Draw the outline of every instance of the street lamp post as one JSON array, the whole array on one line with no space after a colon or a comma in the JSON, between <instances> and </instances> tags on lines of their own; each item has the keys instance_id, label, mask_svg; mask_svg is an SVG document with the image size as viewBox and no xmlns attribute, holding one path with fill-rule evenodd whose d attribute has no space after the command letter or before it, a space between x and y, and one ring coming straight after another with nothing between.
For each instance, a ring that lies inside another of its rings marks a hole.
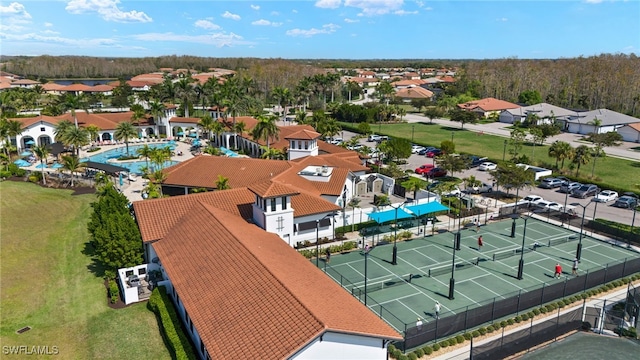
<instances>
[{"instance_id":1,"label":"street lamp post","mask_svg":"<svg viewBox=\"0 0 640 360\"><path fill-rule=\"evenodd\" d=\"M634 226L637 208L638 206L637 202L636 204L637 205L633 207L633 215L631 224L630 233L631 236L629 236L627 247L630 248L631 246L631 238L635 232L634 231Z\"/></svg>"},{"instance_id":2,"label":"street lamp post","mask_svg":"<svg viewBox=\"0 0 640 360\"><path fill-rule=\"evenodd\" d=\"M449 292L448 296L449 300L453 300L454 298L455 279L454 276L455 268L456 248L457 247L453 246L453 252L452 265L450 282L449 287Z\"/></svg>"},{"instance_id":3,"label":"street lamp post","mask_svg":"<svg viewBox=\"0 0 640 360\"><path fill-rule=\"evenodd\" d=\"M583 212L580 229L579 240L576 251L576 259L579 260L581 259L582 241L583 233L583 229L586 211L586 209L589 205L590 203L586 204L588 205L583 205L579 203L573 203L570 205L575 206L579 206L583 208Z\"/></svg>"},{"instance_id":4,"label":"street lamp post","mask_svg":"<svg viewBox=\"0 0 640 360\"><path fill-rule=\"evenodd\" d=\"M523 258L525 244L527 220L529 219L528 215L527 217L523 217L524 221L524 227L523 232L522 245L520 254L520 258L518 268L518 270L517 279L522 281L523 277L524 259ZM514 222L515 224L515 220L514 218Z\"/></svg>"},{"instance_id":5,"label":"street lamp post","mask_svg":"<svg viewBox=\"0 0 640 360\"><path fill-rule=\"evenodd\" d=\"M567 208L568 196L570 191L568 186L567 185L567 190L565 194L565 200L563 210L564 214L562 217L562 225L564 225L565 218L567 217Z\"/></svg>"},{"instance_id":6,"label":"street lamp post","mask_svg":"<svg viewBox=\"0 0 640 360\"><path fill-rule=\"evenodd\" d=\"M411 138L412 144L414 140L414 134L415 124L412 124L412 129Z\"/></svg>"},{"instance_id":7,"label":"street lamp post","mask_svg":"<svg viewBox=\"0 0 640 360\"><path fill-rule=\"evenodd\" d=\"M507 140L504 140L503 153L503 159L501 160L505 161L506 151L506 149L508 142Z\"/></svg>"},{"instance_id":8,"label":"street lamp post","mask_svg":"<svg viewBox=\"0 0 640 360\"><path fill-rule=\"evenodd\" d=\"M397 214L398 210L402 205L401 203L399 206L395 207L390 205L395 211L394 233L394 242L392 254L392 265L397 265L397 247L396 243L397 239L397 230L398 226L397 221Z\"/></svg>"},{"instance_id":9,"label":"street lamp post","mask_svg":"<svg viewBox=\"0 0 640 360\"><path fill-rule=\"evenodd\" d=\"M451 142L455 141L454 140L454 133L452 130L451 135Z\"/></svg>"},{"instance_id":10,"label":"street lamp post","mask_svg":"<svg viewBox=\"0 0 640 360\"><path fill-rule=\"evenodd\" d=\"M367 266L369 251L366 250L366 247L365 250L365 254L364 252L365 257L365 261L364 278L364 304L366 307L367 303L367 271L368 267Z\"/></svg>"},{"instance_id":11,"label":"street lamp post","mask_svg":"<svg viewBox=\"0 0 640 360\"><path fill-rule=\"evenodd\" d=\"M513 238L515 238L516 226L516 218L517 220L518 216L512 216L513 221L512 224L511 229L511 233L510 237Z\"/></svg>"}]
</instances>

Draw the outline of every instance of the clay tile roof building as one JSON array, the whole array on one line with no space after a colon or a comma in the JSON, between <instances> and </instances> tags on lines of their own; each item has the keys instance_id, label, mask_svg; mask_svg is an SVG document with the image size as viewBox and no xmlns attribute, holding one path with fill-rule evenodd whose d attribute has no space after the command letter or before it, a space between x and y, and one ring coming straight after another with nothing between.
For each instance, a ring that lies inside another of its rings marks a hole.
<instances>
[{"instance_id":1,"label":"clay tile roof building","mask_svg":"<svg viewBox=\"0 0 640 360\"><path fill-rule=\"evenodd\" d=\"M519 108L521 106L516 104L512 103L506 101L493 98L483 98L485 99L476 100L461 104L456 105L461 109L475 112L485 117L487 117L493 113L495 113L506 110L511 109Z\"/></svg>"},{"instance_id":2,"label":"clay tile roof building","mask_svg":"<svg viewBox=\"0 0 640 360\"><path fill-rule=\"evenodd\" d=\"M179 314L186 323L191 323L197 332L189 330L200 357L213 359L238 358L258 359L266 357L276 359L302 357L338 358L345 355L344 343L357 347L357 356L367 358L386 358L386 341L402 339L399 334L372 312L274 234L266 233L256 225L249 225L240 217L204 203L194 203L180 222L175 224L162 239L152 244L170 282L168 292L177 305Z\"/></svg>"},{"instance_id":3,"label":"clay tile roof building","mask_svg":"<svg viewBox=\"0 0 640 360\"><path fill-rule=\"evenodd\" d=\"M263 182L250 185L248 188L250 191L263 198L270 198L277 197L298 195L300 193L287 186L283 184L275 182L271 180L268 180Z\"/></svg>"},{"instance_id":4,"label":"clay tile roof building","mask_svg":"<svg viewBox=\"0 0 640 360\"><path fill-rule=\"evenodd\" d=\"M415 99L429 99L433 97L433 92L424 88L417 86L413 87L410 87L397 90L395 96L399 98L408 100Z\"/></svg>"},{"instance_id":5,"label":"clay tile roof building","mask_svg":"<svg viewBox=\"0 0 640 360\"><path fill-rule=\"evenodd\" d=\"M302 130L287 135L283 138L287 139L305 139L310 140L319 138L322 135L318 133L317 132L306 129L302 129Z\"/></svg>"}]
</instances>

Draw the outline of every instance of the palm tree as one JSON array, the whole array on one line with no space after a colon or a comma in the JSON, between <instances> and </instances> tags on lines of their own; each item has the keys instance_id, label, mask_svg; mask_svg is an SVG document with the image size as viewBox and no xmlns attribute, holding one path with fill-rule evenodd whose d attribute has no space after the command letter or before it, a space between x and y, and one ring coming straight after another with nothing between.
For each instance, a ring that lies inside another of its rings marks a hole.
<instances>
[{"instance_id":1,"label":"palm tree","mask_svg":"<svg viewBox=\"0 0 640 360\"><path fill-rule=\"evenodd\" d=\"M267 149L269 149L270 139L273 138L276 140L279 140L279 129L276 124L277 118L273 115L261 115L257 117L258 122L253 130L252 135L255 140L263 139L266 143Z\"/></svg>"},{"instance_id":2,"label":"palm tree","mask_svg":"<svg viewBox=\"0 0 640 360\"><path fill-rule=\"evenodd\" d=\"M136 150L137 154L145 158L146 165L147 169L149 165L149 160L151 153L152 155L153 149L149 145L145 144L144 145Z\"/></svg>"},{"instance_id":3,"label":"palm tree","mask_svg":"<svg viewBox=\"0 0 640 360\"><path fill-rule=\"evenodd\" d=\"M154 171L151 181L149 182L153 184L156 186L156 187L160 197L163 197L162 189L162 185L161 184L166 180L167 176L167 174L161 169Z\"/></svg>"},{"instance_id":4,"label":"palm tree","mask_svg":"<svg viewBox=\"0 0 640 360\"><path fill-rule=\"evenodd\" d=\"M168 147L164 147L160 148L153 148L151 153L150 155L150 159L156 166L157 164L157 169L162 169L166 161L170 160L171 156L171 149Z\"/></svg>"},{"instance_id":5,"label":"palm tree","mask_svg":"<svg viewBox=\"0 0 640 360\"><path fill-rule=\"evenodd\" d=\"M78 127L78 123L76 115L76 109L84 109L85 105L84 97L82 95L76 96L68 93L61 99L60 104L65 111L70 110L72 118L74 119L74 123L76 127Z\"/></svg>"},{"instance_id":6,"label":"palm tree","mask_svg":"<svg viewBox=\"0 0 640 360\"><path fill-rule=\"evenodd\" d=\"M74 185L74 173L78 171L82 168L86 166L86 164L81 162L77 156L73 155L62 155L62 161L63 169L70 171L71 177L71 187L75 186Z\"/></svg>"},{"instance_id":7,"label":"palm tree","mask_svg":"<svg viewBox=\"0 0 640 360\"><path fill-rule=\"evenodd\" d=\"M355 221L355 209L358 208L359 208L360 200L359 198L353 197L348 204L348 206L352 208L352 232L354 231Z\"/></svg>"},{"instance_id":8,"label":"palm tree","mask_svg":"<svg viewBox=\"0 0 640 360\"><path fill-rule=\"evenodd\" d=\"M556 158L556 168L558 168L558 162L562 160L562 164L561 168L564 168L564 163L565 159L569 159L573 157L573 149L569 143L561 141L554 141L549 148L548 153L549 157Z\"/></svg>"},{"instance_id":9,"label":"palm tree","mask_svg":"<svg viewBox=\"0 0 640 360\"><path fill-rule=\"evenodd\" d=\"M263 151L264 151L262 155L261 154L261 158L266 159L284 160L285 159L285 155L283 151L279 149L273 148L268 148L264 146L262 146Z\"/></svg>"},{"instance_id":10,"label":"palm tree","mask_svg":"<svg viewBox=\"0 0 640 360\"><path fill-rule=\"evenodd\" d=\"M283 109L282 118L283 122L285 120L286 116L287 105L292 101L293 97L289 89L285 87L278 87L273 88L272 92L272 96L278 103L279 107ZM284 108L283 106L284 103Z\"/></svg>"},{"instance_id":11,"label":"palm tree","mask_svg":"<svg viewBox=\"0 0 640 360\"><path fill-rule=\"evenodd\" d=\"M410 191L413 191L414 195L413 199L414 199L415 202L417 199L417 192L422 189L426 187L426 183L425 181L418 178L412 176L407 180L401 183L402 187Z\"/></svg>"},{"instance_id":12,"label":"palm tree","mask_svg":"<svg viewBox=\"0 0 640 360\"><path fill-rule=\"evenodd\" d=\"M128 121L124 121L119 123L116 127L114 134L115 139L119 141L125 141L127 154L129 154L129 139L137 136L137 132L132 123Z\"/></svg>"},{"instance_id":13,"label":"palm tree","mask_svg":"<svg viewBox=\"0 0 640 360\"><path fill-rule=\"evenodd\" d=\"M218 143L219 137L224 131L225 129L223 123L220 122L220 121L216 121L212 124L211 131L215 136L216 142L217 143L220 145L222 143Z\"/></svg>"},{"instance_id":14,"label":"palm tree","mask_svg":"<svg viewBox=\"0 0 640 360\"><path fill-rule=\"evenodd\" d=\"M211 137L212 128L214 123L214 120L208 115L206 115L202 117L201 116L200 120L197 125L202 129L202 131L207 133L207 138L210 139Z\"/></svg>"},{"instance_id":15,"label":"palm tree","mask_svg":"<svg viewBox=\"0 0 640 360\"><path fill-rule=\"evenodd\" d=\"M146 114L145 110L143 106L139 104L133 104L130 109L133 112L131 116L131 120L138 128L136 131L138 137L141 137L141 132L139 128L140 125L140 121L144 118Z\"/></svg>"},{"instance_id":16,"label":"palm tree","mask_svg":"<svg viewBox=\"0 0 640 360\"><path fill-rule=\"evenodd\" d=\"M154 124L157 126L160 122L165 110L165 105L160 102L156 101L152 101L149 105L149 112L153 119Z\"/></svg>"},{"instance_id":17,"label":"palm tree","mask_svg":"<svg viewBox=\"0 0 640 360\"><path fill-rule=\"evenodd\" d=\"M576 148L571 162L577 166L576 171L576 177L579 173L580 166L588 164L591 159L591 149L585 145L581 145Z\"/></svg>"},{"instance_id":18,"label":"palm tree","mask_svg":"<svg viewBox=\"0 0 640 360\"><path fill-rule=\"evenodd\" d=\"M194 88L191 83L193 82L191 76L180 79L175 85L176 90L175 93L176 97L181 100L181 105L184 110L184 117L187 118L189 117L189 108L193 102L196 94Z\"/></svg>"},{"instance_id":19,"label":"palm tree","mask_svg":"<svg viewBox=\"0 0 640 360\"><path fill-rule=\"evenodd\" d=\"M101 129L97 125L91 124L86 127L86 129L90 137L91 142L93 142L97 140Z\"/></svg>"},{"instance_id":20,"label":"palm tree","mask_svg":"<svg viewBox=\"0 0 640 360\"><path fill-rule=\"evenodd\" d=\"M65 134L67 133L69 129L74 127L74 124L72 123L68 120L62 120L55 126L54 133L54 137L56 141L65 143L64 142Z\"/></svg>"},{"instance_id":21,"label":"palm tree","mask_svg":"<svg viewBox=\"0 0 640 360\"><path fill-rule=\"evenodd\" d=\"M309 96L313 94L313 87L311 78L306 77L299 81L299 82L295 89L294 93L298 103L302 102L303 106L303 112L306 113L306 109L308 105L309 101Z\"/></svg>"},{"instance_id":22,"label":"palm tree","mask_svg":"<svg viewBox=\"0 0 640 360\"><path fill-rule=\"evenodd\" d=\"M72 127L67 129L62 140L63 144L68 146L72 146L77 156L79 156L80 148L85 145L89 144L89 133L86 128L80 127Z\"/></svg>"},{"instance_id":23,"label":"palm tree","mask_svg":"<svg viewBox=\"0 0 640 360\"><path fill-rule=\"evenodd\" d=\"M6 144L9 146L5 146L5 151L7 151L7 155L9 155L9 150L11 146L11 138L15 138L17 142L17 136L23 132L22 123L16 120L9 120L2 118L0 125L0 133L2 137L6 139Z\"/></svg>"},{"instance_id":24,"label":"palm tree","mask_svg":"<svg viewBox=\"0 0 640 360\"><path fill-rule=\"evenodd\" d=\"M216 189L219 190L223 190L230 189L229 180L229 179L221 175L218 175L216 183Z\"/></svg>"},{"instance_id":25,"label":"palm tree","mask_svg":"<svg viewBox=\"0 0 640 360\"><path fill-rule=\"evenodd\" d=\"M36 156L40 161L42 174L43 184L46 185L46 179L44 170L45 168L45 163L46 159L49 154L49 149L45 146L34 146L33 149L34 153Z\"/></svg>"}]
</instances>

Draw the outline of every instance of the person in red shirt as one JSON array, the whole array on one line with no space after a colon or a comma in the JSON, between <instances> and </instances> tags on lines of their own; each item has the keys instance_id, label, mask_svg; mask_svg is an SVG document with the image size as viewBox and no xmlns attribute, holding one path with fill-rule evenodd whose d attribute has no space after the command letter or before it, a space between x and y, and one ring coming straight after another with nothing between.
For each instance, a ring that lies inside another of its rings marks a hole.
<instances>
[{"instance_id":1,"label":"person in red shirt","mask_svg":"<svg viewBox=\"0 0 640 360\"><path fill-rule=\"evenodd\" d=\"M478 239L478 251L481 251L481 249L483 245L483 240L482 236L479 236Z\"/></svg>"},{"instance_id":2,"label":"person in red shirt","mask_svg":"<svg viewBox=\"0 0 640 360\"><path fill-rule=\"evenodd\" d=\"M562 268L560 264L558 262L555 266L555 272L554 277L558 278L559 279L562 273Z\"/></svg>"}]
</instances>

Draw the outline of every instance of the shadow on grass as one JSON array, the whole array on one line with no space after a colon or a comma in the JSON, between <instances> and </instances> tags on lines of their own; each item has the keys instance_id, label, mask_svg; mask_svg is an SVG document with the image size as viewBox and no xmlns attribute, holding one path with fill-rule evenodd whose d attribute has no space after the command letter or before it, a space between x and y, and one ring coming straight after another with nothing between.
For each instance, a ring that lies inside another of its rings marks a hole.
<instances>
[{"instance_id":1,"label":"shadow on grass","mask_svg":"<svg viewBox=\"0 0 640 360\"><path fill-rule=\"evenodd\" d=\"M99 278L104 278L105 274L106 267L97 259L96 254L96 250L94 246L91 241L87 241L84 245L82 252L82 254L87 256L91 258L91 263L87 267L89 271Z\"/></svg>"},{"instance_id":2,"label":"shadow on grass","mask_svg":"<svg viewBox=\"0 0 640 360\"><path fill-rule=\"evenodd\" d=\"M631 161L630 166L640 168L640 162L632 162Z\"/></svg>"},{"instance_id":3,"label":"shadow on grass","mask_svg":"<svg viewBox=\"0 0 640 360\"><path fill-rule=\"evenodd\" d=\"M466 129L462 129L458 127L456 127L442 126L442 130L449 131L459 132L460 131L469 131Z\"/></svg>"}]
</instances>

